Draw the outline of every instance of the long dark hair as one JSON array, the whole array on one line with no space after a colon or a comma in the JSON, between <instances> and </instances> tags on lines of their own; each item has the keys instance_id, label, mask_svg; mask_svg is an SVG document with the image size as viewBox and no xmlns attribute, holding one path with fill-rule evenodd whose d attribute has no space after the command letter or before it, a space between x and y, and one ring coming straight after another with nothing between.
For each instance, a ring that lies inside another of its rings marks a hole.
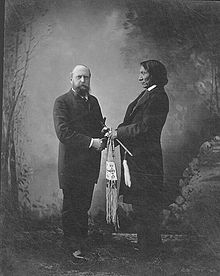
<instances>
[{"instance_id":1,"label":"long dark hair","mask_svg":"<svg viewBox=\"0 0 220 276\"><path fill-rule=\"evenodd\" d=\"M144 69L148 71L150 75L152 84L155 84L159 86L164 86L168 83L167 72L166 68L160 61L156 60L147 60L141 62L140 65L144 67Z\"/></svg>"}]
</instances>

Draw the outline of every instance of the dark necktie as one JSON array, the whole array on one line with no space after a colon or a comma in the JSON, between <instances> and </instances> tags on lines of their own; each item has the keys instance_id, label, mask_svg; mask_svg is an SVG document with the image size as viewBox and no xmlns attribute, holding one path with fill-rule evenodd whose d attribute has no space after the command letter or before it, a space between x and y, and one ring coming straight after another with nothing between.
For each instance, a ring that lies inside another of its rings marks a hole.
<instances>
[{"instance_id":1,"label":"dark necktie","mask_svg":"<svg viewBox=\"0 0 220 276\"><path fill-rule=\"evenodd\" d=\"M81 98L83 99L84 103L89 111L90 111L90 102L88 98L84 97Z\"/></svg>"}]
</instances>

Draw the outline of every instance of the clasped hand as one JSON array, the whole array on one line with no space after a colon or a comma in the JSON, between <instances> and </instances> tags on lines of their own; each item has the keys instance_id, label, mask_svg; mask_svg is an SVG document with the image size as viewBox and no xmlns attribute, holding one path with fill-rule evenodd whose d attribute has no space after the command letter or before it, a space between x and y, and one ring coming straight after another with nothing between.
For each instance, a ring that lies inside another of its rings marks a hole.
<instances>
[{"instance_id":1,"label":"clasped hand","mask_svg":"<svg viewBox=\"0 0 220 276\"><path fill-rule=\"evenodd\" d=\"M103 139L97 138L93 138L92 146L95 150L100 151L104 150L105 148L105 141Z\"/></svg>"},{"instance_id":2,"label":"clasped hand","mask_svg":"<svg viewBox=\"0 0 220 276\"><path fill-rule=\"evenodd\" d=\"M106 125L105 128L104 126L101 132L104 136L105 137L113 139L113 140L117 138L117 132L116 130L112 130L112 128L108 128Z\"/></svg>"},{"instance_id":3,"label":"clasped hand","mask_svg":"<svg viewBox=\"0 0 220 276\"><path fill-rule=\"evenodd\" d=\"M113 140L117 138L117 132L116 130L112 130L106 127L105 127L104 131L102 131L104 135L105 138L93 138L92 147L93 148L98 151L101 151L105 149L106 147L106 138L109 138Z\"/></svg>"},{"instance_id":4,"label":"clasped hand","mask_svg":"<svg viewBox=\"0 0 220 276\"><path fill-rule=\"evenodd\" d=\"M113 140L117 138L117 131L116 130L112 130L112 129L108 131L105 135L107 137L112 139Z\"/></svg>"}]
</instances>

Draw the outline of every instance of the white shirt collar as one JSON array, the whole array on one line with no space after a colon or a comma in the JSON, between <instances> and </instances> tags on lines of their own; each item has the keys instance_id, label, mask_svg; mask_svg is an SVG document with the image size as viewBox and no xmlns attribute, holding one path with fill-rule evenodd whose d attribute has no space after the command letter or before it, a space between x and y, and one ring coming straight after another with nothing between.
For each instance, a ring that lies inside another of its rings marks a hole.
<instances>
[{"instance_id":1,"label":"white shirt collar","mask_svg":"<svg viewBox=\"0 0 220 276\"><path fill-rule=\"evenodd\" d=\"M149 91L153 90L156 86L157 85L153 85L148 88L146 89Z\"/></svg>"}]
</instances>

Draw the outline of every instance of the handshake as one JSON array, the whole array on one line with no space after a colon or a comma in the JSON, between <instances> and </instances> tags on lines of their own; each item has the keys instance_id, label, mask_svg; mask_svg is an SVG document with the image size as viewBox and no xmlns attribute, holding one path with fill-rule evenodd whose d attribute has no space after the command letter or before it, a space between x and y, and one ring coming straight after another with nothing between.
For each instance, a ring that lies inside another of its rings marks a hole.
<instances>
[{"instance_id":1,"label":"handshake","mask_svg":"<svg viewBox=\"0 0 220 276\"><path fill-rule=\"evenodd\" d=\"M104 137L102 138L93 138L92 142L91 147L98 151L101 151L105 149L106 147L108 137L109 138L113 139L113 140L117 138L117 131L113 131L109 128L105 126L104 126L101 132Z\"/></svg>"}]
</instances>

